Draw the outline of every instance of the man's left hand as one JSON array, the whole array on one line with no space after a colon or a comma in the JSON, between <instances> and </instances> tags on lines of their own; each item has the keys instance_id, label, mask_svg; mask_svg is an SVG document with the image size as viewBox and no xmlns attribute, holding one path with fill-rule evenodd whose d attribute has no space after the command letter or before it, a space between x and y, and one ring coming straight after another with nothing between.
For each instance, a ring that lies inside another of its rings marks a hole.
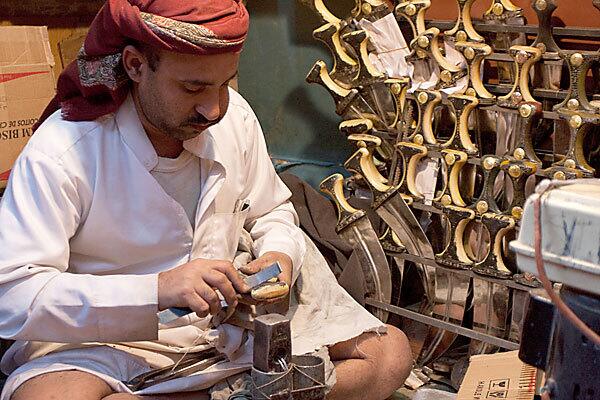
<instances>
[{"instance_id":1,"label":"man's left hand","mask_svg":"<svg viewBox=\"0 0 600 400\"><path fill-rule=\"evenodd\" d=\"M293 267L291 258L287 254L273 251L264 254L255 260L240 268L240 271L249 275L257 273L276 262L280 264L282 272L279 276L279 280L286 283L291 288Z\"/></svg>"}]
</instances>

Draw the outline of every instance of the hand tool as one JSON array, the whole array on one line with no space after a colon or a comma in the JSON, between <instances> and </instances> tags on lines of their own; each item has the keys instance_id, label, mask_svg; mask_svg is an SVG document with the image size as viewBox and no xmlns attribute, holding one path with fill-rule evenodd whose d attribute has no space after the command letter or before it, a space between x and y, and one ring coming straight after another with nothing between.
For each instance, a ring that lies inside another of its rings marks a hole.
<instances>
[{"instance_id":1,"label":"hand tool","mask_svg":"<svg viewBox=\"0 0 600 400\"><path fill-rule=\"evenodd\" d=\"M124 383L129 389L135 392L157 384L181 377L185 377L204 370L226 359L226 355L219 353L216 349L212 348L207 350L196 353L190 353L182 356L181 360L172 365L165 367L156 369L143 373Z\"/></svg>"},{"instance_id":2,"label":"hand tool","mask_svg":"<svg viewBox=\"0 0 600 400\"><path fill-rule=\"evenodd\" d=\"M282 373L281 366L282 362L289 365L292 357L291 352L292 351L291 340L290 321L282 315L276 314L267 314L255 318L254 325L253 367L258 370L264 372L278 371Z\"/></svg>"},{"instance_id":3,"label":"hand tool","mask_svg":"<svg viewBox=\"0 0 600 400\"><path fill-rule=\"evenodd\" d=\"M293 400L293 374L290 321L281 315L277 314L268 314L257 317L254 323L253 366L251 371L252 385L252 398L258 400Z\"/></svg>"},{"instance_id":4,"label":"hand tool","mask_svg":"<svg viewBox=\"0 0 600 400\"><path fill-rule=\"evenodd\" d=\"M282 271L281 267L277 261L271 265L263 269L257 273L246 277L243 279L246 285L251 289L255 288L271 279L276 278ZM176 319L193 312L190 308L184 307L173 307L158 313L160 323L166 324ZM221 300L221 308L227 308L228 306L225 300Z\"/></svg>"}]
</instances>

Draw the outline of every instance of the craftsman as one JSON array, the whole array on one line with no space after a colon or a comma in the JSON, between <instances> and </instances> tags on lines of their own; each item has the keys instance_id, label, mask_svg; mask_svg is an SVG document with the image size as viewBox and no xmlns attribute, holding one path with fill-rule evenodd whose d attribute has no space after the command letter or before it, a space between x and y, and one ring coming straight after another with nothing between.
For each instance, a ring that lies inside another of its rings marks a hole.
<instances>
[{"instance_id":1,"label":"craftsman","mask_svg":"<svg viewBox=\"0 0 600 400\"><path fill-rule=\"evenodd\" d=\"M66 398L70 400L156 398L174 399L203 398L202 391L228 376L248 370L252 348L241 328L226 324L213 329L208 322L221 308L216 288L232 308L237 302L237 294L248 290L232 264L243 227L250 233L255 259L244 270L255 272L277 260L283 269L280 279L291 285L298 279L305 279L297 297L327 295L290 310L293 331L304 332L294 339L294 350L314 351L325 345L335 366L336 381L328 399L384 399L401 385L413 362L405 335L396 328L382 324L344 294L331 273L315 284L307 272L327 266L301 232L287 189L274 172L258 121L247 103L227 85L237 74L239 57L248 27L248 13L239 0L109 0L95 18L77 61L69 65L58 80L57 97L44 114L44 120L15 164L0 210L0 337L17 340L2 359L2 370L9 375L0 400ZM173 381L155 395L134 394L122 383L148 370L176 363L184 354L216 346L229 357L210 372ZM159 327L157 312L174 306L189 307L196 313Z\"/></svg>"}]
</instances>

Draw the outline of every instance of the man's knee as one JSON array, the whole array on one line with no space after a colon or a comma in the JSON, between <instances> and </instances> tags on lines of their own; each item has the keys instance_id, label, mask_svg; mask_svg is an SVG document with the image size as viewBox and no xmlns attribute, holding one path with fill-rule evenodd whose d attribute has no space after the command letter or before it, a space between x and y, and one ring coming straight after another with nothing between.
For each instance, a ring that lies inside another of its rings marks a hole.
<instances>
[{"instance_id":1,"label":"man's knee","mask_svg":"<svg viewBox=\"0 0 600 400\"><path fill-rule=\"evenodd\" d=\"M58 371L40 375L26 381L18 387L12 395L10 400L39 400L58 399L81 400L100 400L112 393L111 389L107 383L92 374L80 371Z\"/></svg>"},{"instance_id":2,"label":"man's knee","mask_svg":"<svg viewBox=\"0 0 600 400\"><path fill-rule=\"evenodd\" d=\"M414 360L408 339L404 333L399 329L391 325L387 325L387 335L383 335L382 351L384 356L381 361L383 365L381 366L394 375L391 377L401 385L407 378L413 366Z\"/></svg>"}]
</instances>

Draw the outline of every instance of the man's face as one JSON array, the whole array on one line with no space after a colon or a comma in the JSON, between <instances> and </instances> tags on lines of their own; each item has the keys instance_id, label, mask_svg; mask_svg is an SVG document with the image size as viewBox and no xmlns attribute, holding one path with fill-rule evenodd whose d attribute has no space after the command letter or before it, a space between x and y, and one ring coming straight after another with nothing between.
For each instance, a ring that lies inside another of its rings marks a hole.
<instances>
[{"instance_id":1,"label":"man's face","mask_svg":"<svg viewBox=\"0 0 600 400\"><path fill-rule=\"evenodd\" d=\"M155 72L146 67L137 84L137 93L139 104L146 120L164 134L180 140L187 140L195 137L210 126L220 121L226 113L229 101L228 88L228 82L236 76L239 62L239 53L229 53L214 55L205 55L201 56L161 51Z\"/></svg>"}]
</instances>

